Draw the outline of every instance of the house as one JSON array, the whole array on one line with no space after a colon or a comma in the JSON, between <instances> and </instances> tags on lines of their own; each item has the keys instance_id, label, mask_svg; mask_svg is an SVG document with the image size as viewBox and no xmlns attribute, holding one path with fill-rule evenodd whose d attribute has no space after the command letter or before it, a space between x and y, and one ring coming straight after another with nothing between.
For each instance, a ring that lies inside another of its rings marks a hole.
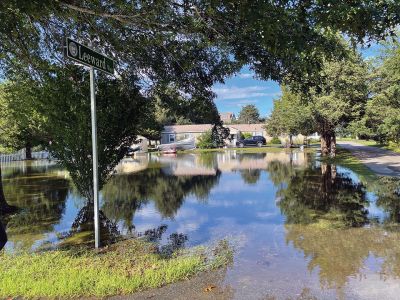
<instances>
[{"instance_id":1,"label":"house","mask_svg":"<svg viewBox=\"0 0 400 300\"><path fill-rule=\"evenodd\" d=\"M213 125L211 124L194 124L190 125L176 125L164 126L164 129L161 133L161 144L167 144L171 143L192 137L194 137L196 142L199 136L203 133L212 129ZM270 138L266 133L264 128L264 124L231 124L223 126L230 130L230 135L226 141L226 145L236 145L236 141L240 139L242 133L247 133L254 135L263 135L268 141Z\"/></svg>"},{"instance_id":2,"label":"house","mask_svg":"<svg viewBox=\"0 0 400 300\"><path fill-rule=\"evenodd\" d=\"M234 113L230 112L226 112L224 113L220 113L220 117L224 124L228 124L235 120L236 118Z\"/></svg>"},{"instance_id":3,"label":"house","mask_svg":"<svg viewBox=\"0 0 400 300\"><path fill-rule=\"evenodd\" d=\"M207 131L212 129L213 125L211 124L192 124L190 125L174 125L164 126L164 129L161 133L161 144L167 144L171 143L192 137L194 137L196 141L199 136L203 133Z\"/></svg>"},{"instance_id":4,"label":"house","mask_svg":"<svg viewBox=\"0 0 400 300\"><path fill-rule=\"evenodd\" d=\"M264 129L265 124L231 124L226 126L230 129L230 138L231 144L236 145L236 141L240 139L244 133L250 134L253 136L261 136L265 137L267 141L271 139L271 137L267 135L265 128Z\"/></svg>"}]
</instances>

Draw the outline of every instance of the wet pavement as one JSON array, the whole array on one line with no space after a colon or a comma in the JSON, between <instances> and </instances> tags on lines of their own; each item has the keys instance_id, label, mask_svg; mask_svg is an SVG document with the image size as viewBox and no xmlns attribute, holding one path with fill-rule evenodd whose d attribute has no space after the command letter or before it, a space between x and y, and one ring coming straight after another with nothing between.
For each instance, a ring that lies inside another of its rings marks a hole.
<instances>
[{"instance_id":1,"label":"wet pavement","mask_svg":"<svg viewBox=\"0 0 400 300\"><path fill-rule=\"evenodd\" d=\"M348 150L370 169L379 175L392 176L400 177L400 153L396 153L392 151L387 150L376 147L359 144L355 142L349 141L339 141L338 144L339 146Z\"/></svg>"}]
</instances>

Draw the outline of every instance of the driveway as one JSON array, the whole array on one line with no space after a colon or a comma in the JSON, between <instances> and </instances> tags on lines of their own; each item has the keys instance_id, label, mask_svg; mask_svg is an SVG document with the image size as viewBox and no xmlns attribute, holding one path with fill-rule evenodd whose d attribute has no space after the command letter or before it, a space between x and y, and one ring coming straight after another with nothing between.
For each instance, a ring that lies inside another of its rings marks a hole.
<instances>
[{"instance_id":1,"label":"driveway","mask_svg":"<svg viewBox=\"0 0 400 300\"><path fill-rule=\"evenodd\" d=\"M376 147L368 146L360 144L350 141L340 141L336 143L339 145L339 146L352 152L352 154L373 171L379 175L394 176L400 177L400 154L387 150Z\"/></svg>"}]
</instances>

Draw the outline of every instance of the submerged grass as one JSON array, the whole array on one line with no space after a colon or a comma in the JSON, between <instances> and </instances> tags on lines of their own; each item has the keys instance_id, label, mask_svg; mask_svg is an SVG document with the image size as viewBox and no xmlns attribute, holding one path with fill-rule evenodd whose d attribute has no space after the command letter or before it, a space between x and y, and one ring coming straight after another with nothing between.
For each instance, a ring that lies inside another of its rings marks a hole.
<instances>
[{"instance_id":1,"label":"submerged grass","mask_svg":"<svg viewBox=\"0 0 400 300\"><path fill-rule=\"evenodd\" d=\"M362 182L368 183L373 181L377 179L378 177L376 174L351 153L349 150L338 147L335 158L323 158L332 163L338 164L349 169L357 174Z\"/></svg>"},{"instance_id":2,"label":"submerged grass","mask_svg":"<svg viewBox=\"0 0 400 300\"><path fill-rule=\"evenodd\" d=\"M185 279L199 272L217 268L227 265L232 259L233 253L227 241L221 241L212 251L203 247L199 247L174 253L171 257L164 257L158 253L154 244L136 239L118 243L100 251L90 250L56 250L39 253L0 254L0 298L14 297L33 298L45 297L50 298L66 297L70 298L85 297L99 297L129 294L141 290L158 287L170 283Z\"/></svg>"}]
</instances>

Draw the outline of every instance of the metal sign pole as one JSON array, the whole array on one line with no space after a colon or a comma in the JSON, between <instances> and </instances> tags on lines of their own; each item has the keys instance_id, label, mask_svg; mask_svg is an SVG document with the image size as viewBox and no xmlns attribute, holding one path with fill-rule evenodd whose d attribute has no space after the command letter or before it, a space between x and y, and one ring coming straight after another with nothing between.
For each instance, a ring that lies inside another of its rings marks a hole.
<instances>
[{"instance_id":1,"label":"metal sign pole","mask_svg":"<svg viewBox=\"0 0 400 300\"><path fill-rule=\"evenodd\" d=\"M94 70L95 68L110 75L114 75L114 67L115 63L114 60L80 43L69 38L67 38L64 48L64 52L65 56L79 63L90 67L90 81L91 115L92 137L92 147L93 169L93 189L94 211L95 248L99 248L100 244L99 210L98 172L97 137L96 108L95 91L95 74Z\"/></svg>"},{"instance_id":2,"label":"metal sign pole","mask_svg":"<svg viewBox=\"0 0 400 300\"><path fill-rule=\"evenodd\" d=\"M95 87L95 77L94 68L90 66L90 78L91 112L92 139L92 147L93 169L93 189L94 211L94 219L95 241L95 248L99 248L100 244L100 238L99 217L98 180L98 166L97 143L97 133L96 110Z\"/></svg>"}]
</instances>

